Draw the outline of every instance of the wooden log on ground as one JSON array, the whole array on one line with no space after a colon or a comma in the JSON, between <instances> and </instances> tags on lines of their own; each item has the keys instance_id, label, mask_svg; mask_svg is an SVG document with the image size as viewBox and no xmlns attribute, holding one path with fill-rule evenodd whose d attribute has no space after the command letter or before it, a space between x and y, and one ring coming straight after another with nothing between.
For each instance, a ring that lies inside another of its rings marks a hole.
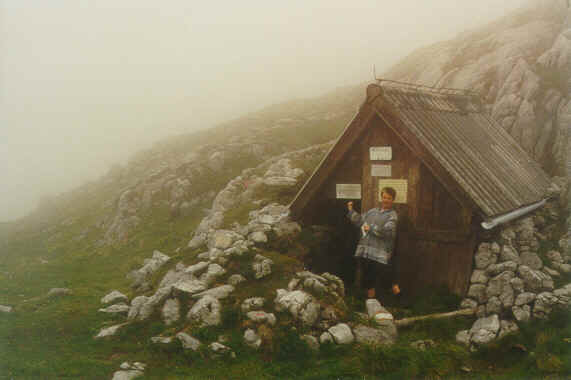
<instances>
[{"instance_id":1,"label":"wooden log on ground","mask_svg":"<svg viewBox=\"0 0 571 380\"><path fill-rule=\"evenodd\" d=\"M463 309L451 312L443 313L438 313L421 316L406 318L398 320L394 320L397 327L407 326L419 321L426 320L438 319L447 318L458 316L463 316L474 315L477 310L476 308L472 309L468 308L469 309Z\"/></svg>"}]
</instances>

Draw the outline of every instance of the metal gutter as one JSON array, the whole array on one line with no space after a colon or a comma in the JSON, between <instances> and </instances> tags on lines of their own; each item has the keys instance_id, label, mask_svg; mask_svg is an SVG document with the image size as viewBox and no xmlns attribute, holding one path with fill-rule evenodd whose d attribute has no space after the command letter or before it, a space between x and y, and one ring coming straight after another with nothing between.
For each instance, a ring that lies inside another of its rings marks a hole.
<instances>
[{"instance_id":1,"label":"metal gutter","mask_svg":"<svg viewBox=\"0 0 571 380\"><path fill-rule=\"evenodd\" d=\"M518 209L508 213L485 221L480 224L484 229L489 230L501 224L506 223L535 210L542 206L547 202L547 198L542 200L528 206Z\"/></svg>"}]
</instances>

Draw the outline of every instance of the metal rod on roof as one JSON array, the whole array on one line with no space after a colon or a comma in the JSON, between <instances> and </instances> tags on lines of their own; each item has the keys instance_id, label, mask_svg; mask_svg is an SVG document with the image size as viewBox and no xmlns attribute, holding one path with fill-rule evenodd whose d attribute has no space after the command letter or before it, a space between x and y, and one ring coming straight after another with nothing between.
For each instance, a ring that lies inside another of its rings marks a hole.
<instances>
[{"instance_id":1,"label":"metal rod on roof","mask_svg":"<svg viewBox=\"0 0 571 380\"><path fill-rule=\"evenodd\" d=\"M458 89L442 87L436 87L419 84L416 84L398 81L380 78L376 78L377 82L381 87L383 83L387 83L390 86L405 88L413 90L417 90L422 89L442 94L452 94L450 95L458 94L469 95L473 96L480 97L479 92L473 90L465 89Z\"/></svg>"}]
</instances>

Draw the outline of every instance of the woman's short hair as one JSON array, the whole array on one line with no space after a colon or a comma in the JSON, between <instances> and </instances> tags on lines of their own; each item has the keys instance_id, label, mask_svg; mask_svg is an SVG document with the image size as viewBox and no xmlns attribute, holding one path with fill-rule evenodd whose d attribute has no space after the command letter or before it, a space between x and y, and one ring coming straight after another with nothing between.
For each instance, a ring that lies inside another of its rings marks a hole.
<instances>
[{"instance_id":1,"label":"woman's short hair","mask_svg":"<svg viewBox=\"0 0 571 380\"><path fill-rule=\"evenodd\" d=\"M383 193L387 193L387 194L391 195L393 200L396 198L396 190L394 188L390 187L383 187L381 191L381 197Z\"/></svg>"}]
</instances>

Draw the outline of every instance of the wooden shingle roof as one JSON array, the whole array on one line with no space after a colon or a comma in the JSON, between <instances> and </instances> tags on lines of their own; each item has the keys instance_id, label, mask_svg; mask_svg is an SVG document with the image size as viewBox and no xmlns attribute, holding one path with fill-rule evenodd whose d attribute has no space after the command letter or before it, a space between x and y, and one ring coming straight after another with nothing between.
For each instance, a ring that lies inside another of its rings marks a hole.
<instances>
[{"instance_id":1,"label":"wooden shingle roof","mask_svg":"<svg viewBox=\"0 0 571 380\"><path fill-rule=\"evenodd\" d=\"M541 168L485 111L478 95L467 91L446 89L436 89L388 81L378 82L367 87L367 99L354 119L348 126L290 206L294 215L298 209L304 206L316 189L333 170L347 149L343 145L352 144L352 135L359 134L367 127L361 124L370 122L373 113L382 119L422 161L453 195L469 204L485 218L491 218L540 201L545 198L551 182L549 177Z\"/></svg>"}]
</instances>

